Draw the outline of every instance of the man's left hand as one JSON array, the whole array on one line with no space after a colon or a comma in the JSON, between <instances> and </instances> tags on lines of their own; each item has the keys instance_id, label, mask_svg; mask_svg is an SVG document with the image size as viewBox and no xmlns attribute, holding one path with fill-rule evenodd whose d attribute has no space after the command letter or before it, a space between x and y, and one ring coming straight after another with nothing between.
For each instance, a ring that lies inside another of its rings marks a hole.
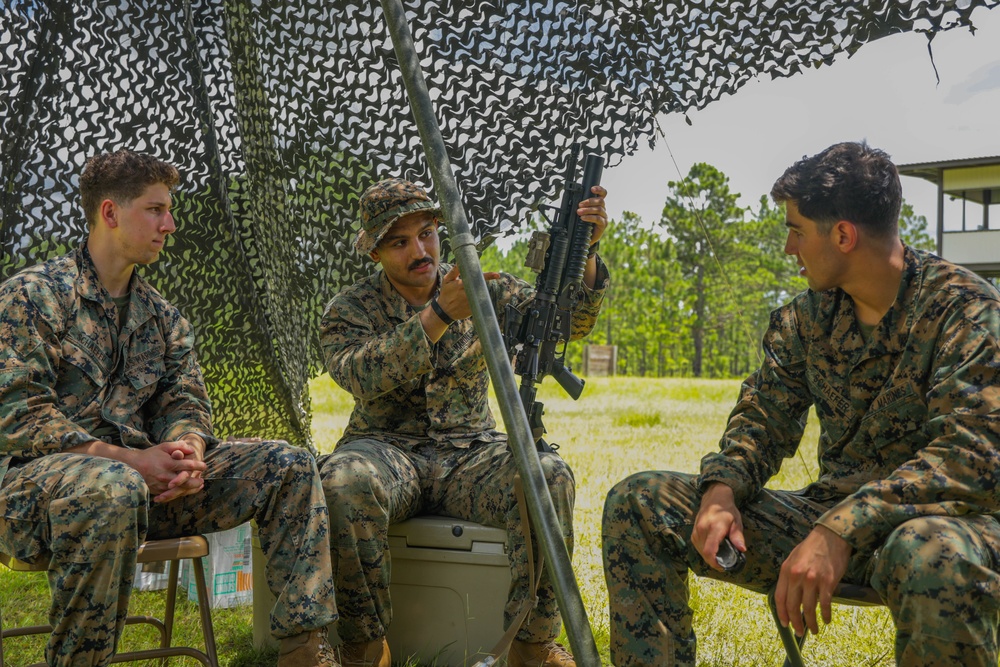
<instances>
[{"instance_id":1,"label":"man's left hand","mask_svg":"<svg viewBox=\"0 0 1000 667\"><path fill-rule=\"evenodd\" d=\"M153 500L160 502L168 502L181 496L199 492L203 489L202 471L198 470L190 472L183 471L168 483L168 491ZM205 441L198 435L191 432L182 436L179 440L161 444L169 450L172 457L177 460L189 459L199 461L204 461L204 454L207 447ZM171 446L182 443L188 445L193 452L185 454L184 448Z\"/></svg>"},{"instance_id":2,"label":"man's left hand","mask_svg":"<svg viewBox=\"0 0 1000 667\"><path fill-rule=\"evenodd\" d=\"M816 526L802 542L794 548L782 565L775 593L775 601L779 619L786 628L790 623L798 636L802 636L807 628L814 634L820 633L815 609L819 604L824 624L830 624L832 616L831 605L834 591L847 569L852 549L848 542L832 531L822 526Z\"/></svg>"},{"instance_id":3,"label":"man's left hand","mask_svg":"<svg viewBox=\"0 0 1000 667\"><path fill-rule=\"evenodd\" d=\"M578 206L577 213L581 219L595 225L591 239L591 245L599 240L603 234L608 224L608 219L605 204L605 198L607 195L607 190L598 185L592 188L591 194L596 195L581 202Z\"/></svg>"}]
</instances>

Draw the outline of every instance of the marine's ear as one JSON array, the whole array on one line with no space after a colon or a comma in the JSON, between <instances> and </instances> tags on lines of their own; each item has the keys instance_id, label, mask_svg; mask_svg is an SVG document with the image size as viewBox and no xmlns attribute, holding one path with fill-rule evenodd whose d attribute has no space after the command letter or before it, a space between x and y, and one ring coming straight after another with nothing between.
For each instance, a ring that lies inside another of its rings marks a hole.
<instances>
[{"instance_id":1,"label":"marine's ear","mask_svg":"<svg viewBox=\"0 0 1000 667\"><path fill-rule=\"evenodd\" d=\"M844 254L850 253L857 247L859 240L859 229L855 223L845 220L841 220L834 224L831 230L831 234L838 249Z\"/></svg>"},{"instance_id":2,"label":"marine's ear","mask_svg":"<svg viewBox=\"0 0 1000 667\"><path fill-rule=\"evenodd\" d=\"M98 209L98 222L104 221L109 228L116 228L118 225L117 214L117 205L112 199L104 199L101 203Z\"/></svg>"}]
</instances>

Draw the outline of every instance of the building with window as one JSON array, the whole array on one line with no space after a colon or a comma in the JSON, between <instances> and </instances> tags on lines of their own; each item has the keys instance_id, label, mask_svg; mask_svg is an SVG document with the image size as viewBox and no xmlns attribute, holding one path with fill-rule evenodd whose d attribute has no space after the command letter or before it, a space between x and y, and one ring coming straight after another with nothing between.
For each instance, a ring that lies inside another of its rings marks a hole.
<instances>
[{"instance_id":1,"label":"building with window","mask_svg":"<svg viewBox=\"0 0 1000 667\"><path fill-rule=\"evenodd\" d=\"M941 257L970 268L981 275L993 278L1000 278L1000 215L991 215L991 207L1000 201L1000 156L900 165L898 169L901 175L919 177L937 185L937 220L936 229L937 251Z\"/></svg>"}]
</instances>

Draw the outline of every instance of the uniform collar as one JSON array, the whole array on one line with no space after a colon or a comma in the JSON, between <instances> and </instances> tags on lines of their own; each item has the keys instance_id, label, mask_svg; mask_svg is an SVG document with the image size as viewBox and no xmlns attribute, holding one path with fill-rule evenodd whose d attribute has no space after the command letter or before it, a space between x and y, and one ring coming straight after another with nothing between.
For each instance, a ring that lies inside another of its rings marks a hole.
<instances>
[{"instance_id":1,"label":"uniform collar","mask_svg":"<svg viewBox=\"0 0 1000 667\"><path fill-rule=\"evenodd\" d=\"M890 308L880 321L873 333L873 338L896 340L897 344L901 344L905 340L908 323L912 319L922 281L922 265L921 258L912 250L904 245L904 263L897 294Z\"/></svg>"},{"instance_id":2,"label":"uniform collar","mask_svg":"<svg viewBox=\"0 0 1000 667\"><path fill-rule=\"evenodd\" d=\"M857 363L869 358L889 355L900 352L904 348L918 299L917 297L922 285L923 263L920 255L908 247L904 246L904 263L897 295L889 309L876 326L866 344L862 342L860 334L860 325L856 319L853 301L849 298L841 299L841 311L834 326L843 327L853 326L856 330L857 344L856 352L860 353Z\"/></svg>"},{"instance_id":3,"label":"uniform collar","mask_svg":"<svg viewBox=\"0 0 1000 667\"><path fill-rule=\"evenodd\" d=\"M85 241L76 249L76 260L79 271L75 286L78 294L82 297L101 304L106 312L112 312L115 307L114 301L107 290L100 281L92 256ZM133 269L129 285L130 302L128 320L126 327L132 329L150 316L153 310L153 296L155 292L151 286Z\"/></svg>"},{"instance_id":4,"label":"uniform collar","mask_svg":"<svg viewBox=\"0 0 1000 667\"><path fill-rule=\"evenodd\" d=\"M890 312L901 322L913 317L918 301L917 296L923 285L924 269L924 261L925 257L907 246L904 246L904 265L899 289L896 299ZM897 330L901 327L895 326Z\"/></svg>"},{"instance_id":5,"label":"uniform collar","mask_svg":"<svg viewBox=\"0 0 1000 667\"><path fill-rule=\"evenodd\" d=\"M104 304L112 303L111 297L100 281L93 259L85 241L77 248L77 255L78 277L76 281L76 290L79 295L89 300Z\"/></svg>"}]
</instances>

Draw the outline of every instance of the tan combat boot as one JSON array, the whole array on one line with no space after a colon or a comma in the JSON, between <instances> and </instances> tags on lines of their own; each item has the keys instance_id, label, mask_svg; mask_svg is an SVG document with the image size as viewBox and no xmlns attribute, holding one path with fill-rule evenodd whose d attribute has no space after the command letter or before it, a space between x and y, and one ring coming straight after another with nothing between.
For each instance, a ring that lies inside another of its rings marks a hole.
<instances>
[{"instance_id":1,"label":"tan combat boot","mask_svg":"<svg viewBox=\"0 0 1000 667\"><path fill-rule=\"evenodd\" d=\"M563 646L552 640L544 642L531 643L515 639L511 645L508 657L508 667L577 667L574 658Z\"/></svg>"},{"instance_id":2,"label":"tan combat boot","mask_svg":"<svg viewBox=\"0 0 1000 667\"><path fill-rule=\"evenodd\" d=\"M341 667L336 658L328 640L326 628L304 632L296 636L280 639L278 667Z\"/></svg>"},{"instance_id":3,"label":"tan combat boot","mask_svg":"<svg viewBox=\"0 0 1000 667\"><path fill-rule=\"evenodd\" d=\"M390 651L386 639L382 638L364 642L346 643L341 644L339 648L340 659L343 667L391 667Z\"/></svg>"}]
</instances>

